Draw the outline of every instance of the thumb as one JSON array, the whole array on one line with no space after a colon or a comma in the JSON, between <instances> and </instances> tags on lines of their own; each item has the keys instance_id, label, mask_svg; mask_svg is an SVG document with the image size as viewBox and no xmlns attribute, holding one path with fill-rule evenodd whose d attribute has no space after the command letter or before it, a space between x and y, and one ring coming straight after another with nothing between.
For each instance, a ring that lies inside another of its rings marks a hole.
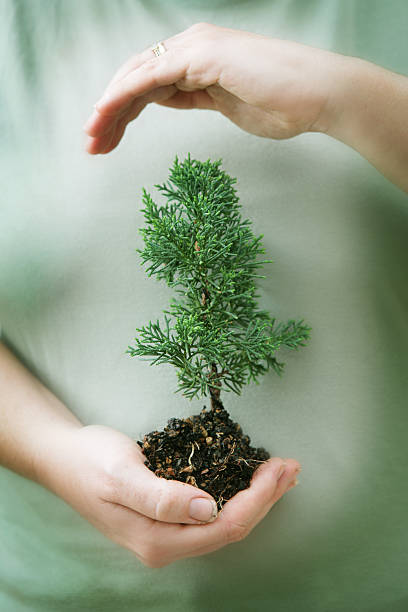
<instances>
[{"instance_id":1,"label":"thumb","mask_svg":"<svg viewBox=\"0 0 408 612\"><path fill-rule=\"evenodd\" d=\"M148 469L140 459L128 464L115 479L114 491L109 500L127 507L143 515L159 521L170 523L178 523L199 524L211 522L217 517L217 506L215 500L206 492L191 485L174 480L169 480L157 477L152 471Z\"/></svg>"}]
</instances>

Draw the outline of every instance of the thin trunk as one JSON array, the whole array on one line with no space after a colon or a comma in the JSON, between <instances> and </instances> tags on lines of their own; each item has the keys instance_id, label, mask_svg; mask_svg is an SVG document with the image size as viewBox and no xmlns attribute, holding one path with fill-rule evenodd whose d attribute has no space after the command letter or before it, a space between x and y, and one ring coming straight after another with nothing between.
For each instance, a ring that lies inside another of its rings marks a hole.
<instances>
[{"instance_id":1,"label":"thin trunk","mask_svg":"<svg viewBox=\"0 0 408 612\"><path fill-rule=\"evenodd\" d=\"M215 412L217 408L222 410L223 406L220 400L220 389L213 387L209 387L210 391L211 407L211 411ZM210 378L216 381L219 377L216 364L214 362L212 365L212 372Z\"/></svg>"}]
</instances>

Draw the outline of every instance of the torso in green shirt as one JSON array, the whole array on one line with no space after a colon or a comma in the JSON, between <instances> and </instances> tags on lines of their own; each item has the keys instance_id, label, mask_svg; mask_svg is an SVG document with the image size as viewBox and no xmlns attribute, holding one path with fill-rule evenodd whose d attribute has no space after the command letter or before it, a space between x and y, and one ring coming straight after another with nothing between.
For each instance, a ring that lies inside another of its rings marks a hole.
<instances>
[{"instance_id":1,"label":"torso in green shirt","mask_svg":"<svg viewBox=\"0 0 408 612\"><path fill-rule=\"evenodd\" d=\"M167 289L147 278L134 249L140 245L141 190L164 180L174 156L223 159L225 170L237 178L244 216L254 219L254 233L263 233L267 254L275 260L261 286L262 304L281 318L304 317L314 330L308 348L288 356L283 379L268 374L258 386L248 387L241 397L226 396L225 405L256 442L277 456L298 458L303 467L300 486L283 498L247 539L207 556L185 560L159 570L146 568L130 553L106 539L63 502L44 489L4 469L0 470L0 609L10 612L101 611L202 612L212 610L300 612L394 612L408 608L406 506L408 328L407 324L408 200L353 150L320 134L309 134L281 143L251 136L211 111L183 112L152 106L132 125L117 151L106 157L89 158L83 151L81 126L112 73L127 56L202 20L360 56L405 73L408 55L405 28L408 12L404 2L295 2L149 2L5 3L1 31L4 58L4 138L0 146L3 193L0 211L0 317L4 338L24 361L85 423L104 423L137 438L145 432L163 426L168 418L198 412L204 403L175 396L176 378L170 367L153 368L124 354L137 326L159 316L170 295Z\"/></svg>"}]
</instances>

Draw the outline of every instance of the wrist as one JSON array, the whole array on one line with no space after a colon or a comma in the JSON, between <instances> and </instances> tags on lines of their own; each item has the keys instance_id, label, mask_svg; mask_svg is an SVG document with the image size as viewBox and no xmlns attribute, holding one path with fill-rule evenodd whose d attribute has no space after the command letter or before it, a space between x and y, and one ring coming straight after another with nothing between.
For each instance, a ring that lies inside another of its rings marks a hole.
<instances>
[{"instance_id":1,"label":"wrist","mask_svg":"<svg viewBox=\"0 0 408 612\"><path fill-rule=\"evenodd\" d=\"M74 441L77 434L83 427L80 421L62 418L51 422L46 427L41 430L41 437L38 450L34 456L33 462L34 480L58 496L63 496L63 491L65 484L65 476L66 466L72 462L73 449L75 445Z\"/></svg>"},{"instance_id":2,"label":"wrist","mask_svg":"<svg viewBox=\"0 0 408 612\"><path fill-rule=\"evenodd\" d=\"M333 82L319 129L356 150L386 177L404 190L408 191L407 169L408 149L408 129L405 120L408 101L408 78L358 58L338 56L336 74L331 77Z\"/></svg>"},{"instance_id":3,"label":"wrist","mask_svg":"<svg viewBox=\"0 0 408 612\"><path fill-rule=\"evenodd\" d=\"M386 73L386 71L371 63L358 58L334 54L329 77L329 94L316 130L326 134L355 148L355 144L366 132L373 128L372 109L376 107L376 101L378 97L378 79L382 77L378 73Z\"/></svg>"},{"instance_id":4,"label":"wrist","mask_svg":"<svg viewBox=\"0 0 408 612\"><path fill-rule=\"evenodd\" d=\"M325 100L318 117L311 131L323 133L336 138L338 133L341 131L343 122L347 121L351 104L350 100L352 92L351 82L354 80L355 65L354 64L355 58L333 53L329 53L329 59L324 68L322 79L325 84Z\"/></svg>"}]
</instances>

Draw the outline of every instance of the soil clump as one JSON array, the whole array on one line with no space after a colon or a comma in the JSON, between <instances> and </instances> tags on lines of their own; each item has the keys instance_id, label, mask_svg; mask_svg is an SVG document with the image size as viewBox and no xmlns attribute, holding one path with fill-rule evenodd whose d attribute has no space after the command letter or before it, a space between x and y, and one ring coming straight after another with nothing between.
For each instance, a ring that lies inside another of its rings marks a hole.
<instances>
[{"instance_id":1,"label":"soil clump","mask_svg":"<svg viewBox=\"0 0 408 612\"><path fill-rule=\"evenodd\" d=\"M244 434L240 425L232 421L220 400L211 401L212 407L210 411L204 407L200 413L184 419L171 418L163 431L154 431L145 435L142 441L137 441L146 457L145 465L159 477L185 482L204 490L214 497L219 511L226 502L238 492L249 487L252 476L257 467L271 457L265 449L251 446L249 436Z\"/></svg>"}]
</instances>

